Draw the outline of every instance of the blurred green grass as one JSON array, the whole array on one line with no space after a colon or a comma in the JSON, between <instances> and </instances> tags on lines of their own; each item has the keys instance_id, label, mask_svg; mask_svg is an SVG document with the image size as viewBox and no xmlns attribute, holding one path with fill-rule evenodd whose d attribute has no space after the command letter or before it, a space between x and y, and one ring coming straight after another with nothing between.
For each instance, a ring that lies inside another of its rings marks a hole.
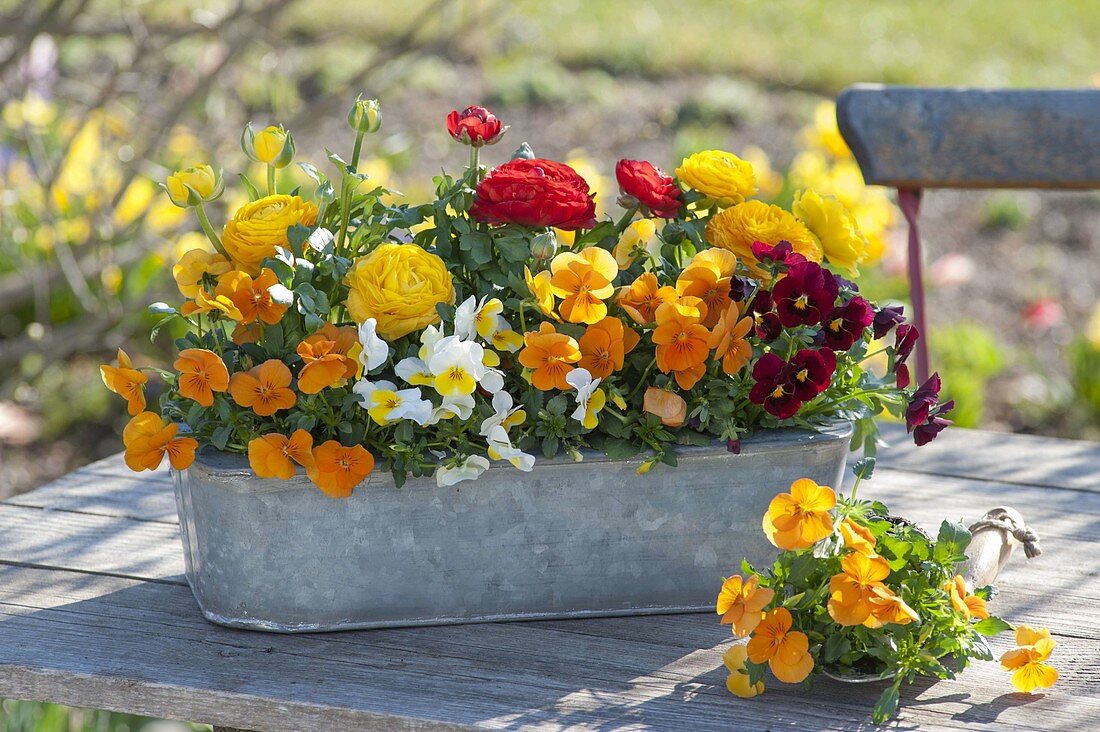
<instances>
[{"instance_id":1,"label":"blurred green grass","mask_svg":"<svg viewBox=\"0 0 1100 732\"><path fill-rule=\"evenodd\" d=\"M208 726L152 720L141 717L112 712L89 710L77 710L54 704L45 704L7 700L0 703L0 732L197 732L212 729Z\"/></svg>"}]
</instances>

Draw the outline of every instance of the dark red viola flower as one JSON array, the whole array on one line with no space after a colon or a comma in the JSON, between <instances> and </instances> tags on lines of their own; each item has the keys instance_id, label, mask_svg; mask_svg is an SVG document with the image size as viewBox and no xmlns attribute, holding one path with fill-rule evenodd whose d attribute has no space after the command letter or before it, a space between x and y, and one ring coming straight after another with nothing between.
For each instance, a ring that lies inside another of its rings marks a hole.
<instances>
[{"instance_id":1,"label":"dark red viola flower","mask_svg":"<svg viewBox=\"0 0 1100 732\"><path fill-rule=\"evenodd\" d=\"M782 325L777 315L774 311L772 297L769 291L761 289L756 294L749 306L749 312L754 322L754 330L756 337L766 342L770 342L779 336L782 331Z\"/></svg>"},{"instance_id":2,"label":"dark red viola flower","mask_svg":"<svg viewBox=\"0 0 1100 732\"><path fill-rule=\"evenodd\" d=\"M928 421L914 428L913 433L914 441L917 446L923 446L933 440L947 427L954 423L942 416L954 408L955 403L953 399L939 407L936 414L931 417Z\"/></svg>"},{"instance_id":3,"label":"dark red viola flower","mask_svg":"<svg viewBox=\"0 0 1100 732\"><path fill-rule=\"evenodd\" d=\"M476 147L494 144L502 138L507 129L500 120L487 109L479 106L470 106L461 112L455 110L449 113L446 119L447 128L450 135L458 142Z\"/></svg>"},{"instance_id":4,"label":"dark red viola flower","mask_svg":"<svg viewBox=\"0 0 1100 732\"><path fill-rule=\"evenodd\" d=\"M836 367L836 358L833 350L823 349L819 350L807 349L802 349L791 358L789 365L789 379L795 396L802 401L809 401L825 390L829 385Z\"/></svg>"},{"instance_id":5,"label":"dark red viola flower","mask_svg":"<svg viewBox=\"0 0 1100 732\"><path fill-rule=\"evenodd\" d=\"M730 291L729 295L731 299L736 302L745 302L753 292L757 285L754 281L746 277L738 276L734 276L730 278Z\"/></svg>"},{"instance_id":6,"label":"dark red viola flower","mask_svg":"<svg viewBox=\"0 0 1100 732\"><path fill-rule=\"evenodd\" d=\"M681 191L672 177L668 175L648 161L622 159L616 165L616 178L622 193L619 202L625 208L641 207L657 218L676 218L681 206Z\"/></svg>"},{"instance_id":7,"label":"dark red viola flower","mask_svg":"<svg viewBox=\"0 0 1100 732\"><path fill-rule=\"evenodd\" d=\"M807 261L805 257L793 249L793 245L788 240L782 240L773 246L761 241L753 241L752 248L753 256L765 265L781 264L789 267Z\"/></svg>"},{"instance_id":8,"label":"dark red viola flower","mask_svg":"<svg viewBox=\"0 0 1100 732\"><path fill-rule=\"evenodd\" d=\"M738 456L741 452L741 441L739 440L727 439L726 443L726 447L727 451Z\"/></svg>"},{"instance_id":9,"label":"dark red viola flower","mask_svg":"<svg viewBox=\"0 0 1100 732\"><path fill-rule=\"evenodd\" d=\"M905 414L907 430L911 432L914 427L927 421L931 411L939 401L939 395L941 388L941 379L937 373L932 374L927 381L916 390L911 397Z\"/></svg>"},{"instance_id":10,"label":"dark red viola flower","mask_svg":"<svg viewBox=\"0 0 1100 732\"><path fill-rule=\"evenodd\" d=\"M824 317L833 310L838 293L838 286L832 274L816 263L806 261L791 266L786 276L779 280L773 288L772 297L780 322L787 327L794 327L800 325L814 325L821 322Z\"/></svg>"},{"instance_id":11,"label":"dark red viola flower","mask_svg":"<svg viewBox=\"0 0 1100 732\"><path fill-rule=\"evenodd\" d=\"M856 296L843 306L836 308L824 319L822 331L824 338L824 344L836 351L847 351L853 344L862 339L867 328L872 322L874 318L873 309L869 302L861 297Z\"/></svg>"},{"instance_id":12,"label":"dark red viola flower","mask_svg":"<svg viewBox=\"0 0 1100 732\"><path fill-rule=\"evenodd\" d=\"M755 381L749 396L751 402L763 406L766 411L781 420L791 418L802 405L802 401L794 394L795 390L790 378L790 365L774 353L766 353L754 365L752 375Z\"/></svg>"},{"instance_id":13,"label":"dark red viola flower","mask_svg":"<svg viewBox=\"0 0 1100 732\"><path fill-rule=\"evenodd\" d=\"M875 339L881 339L892 329L896 326L904 322L904 307L900 305L884 307L876 311L873 322L874 336Z\"/></svg>"},{"instance_id":14,"label":"dark red viola flower","mask_svg":"<svg viewBox=\"0 0 1100 732\"><path fill-rule=\"evenodd\" d=\"M918 329L912 324L905 323L898 326L895 333L896 338L895 345L895 365L894 369L897 386L903 389L908 387L910 383L910 375L906 361L914 348L920 336Z\"/></svg>"}]
</instances>

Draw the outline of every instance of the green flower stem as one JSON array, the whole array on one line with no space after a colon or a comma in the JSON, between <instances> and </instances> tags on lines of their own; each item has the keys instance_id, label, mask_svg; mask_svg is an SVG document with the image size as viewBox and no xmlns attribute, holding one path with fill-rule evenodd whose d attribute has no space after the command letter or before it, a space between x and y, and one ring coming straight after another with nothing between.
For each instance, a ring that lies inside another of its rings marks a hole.
<instances>
[{"instance_id":1,"label":"green flower stem","mask_svg":"<svg viewBox=\"0 0 1100 732\"><path fill-rule=\"evenodd\" d=\"M228 260L232 259L225 249L210 223L202 203L200 202L195 208L201 227L213 245L216 251Z\"/></svg>"},{"instance_id":2,"label":"green flower stem","mask_svg":"<svg viewBox=\"0 0 1100 732\"><path fill-rule=\"evenodd\" d=\"M616 225L617 230L621 232L630 224L634 216L638 211L638 207L631 207L620 219Z\"/></svg>"},{"instance_id":3,"label":"green flower stem","mask_svg":"<svg viewBox=\"0 0 1100 732\"><path fill-rule=\"evenodd\" d=\"M480 147L471 145L470 148L470 160L469 167L475 183L480 179L480 170L479 155Z\"/></svg>"},{"instance_id":4,"label":"green flower stem","mask_svg":"<svg viewBox=\"0 0 1100 732\"><path fill-rule=\"evenodd\" d=\"M365 134L364 130L360 129L357 132L355 142L353 148L351 160L351 167L358 171L358 165L360 160L363 142Z\"/></svg>"},{"instance_id":5,"label":"green flower stem","mask_svg":"<svg viewBox=\"0 0 1100 732\"><path fill-rule=\"evenodd\" d=\"M814 414L825 410L832 407L837 406L862 396L865 396L884 393L895 390L893 387L884 387L877 389L860 390L847 395L824 402L813 407L810 414Z\"/></svg>"},{"instance_id":6,"label":"green flower stem","mask_svg":"<svg viewBox=\"0 0 1100 732\"><path fill-rule=\"evenodd\" d=\"M656 364L656 358L653 358L643 372L638 382L627 397L627 400L632 399L646 382L649 375Z\"/></svg>"},{"instance_id":7,"label":"green flower stem","mask_svg":"<svg viewBox=\"0 0 1100 732\"><path fill-rule=\"evenodd\" d=\"M268 195L275 195L276 191L275 170L274 166L269 163L266 165L267 171L267 179Z\"/></svg>"},{"instance_id":8,"label":"green flower stem","mask_svg":"<svg viewBox=\"0 0 1100 732\"><path fill-rule=\"evenodd\" d=\"M849 500L853 502L855 501L858 489L859 486L862 480L862 476L857 475L854 483L852 488Z\"/></svg>"},{"instance_id":9,"label":"green flower stem","mask_svg":"<svg viewBox=\"0 0 1100 732\"><path fill-rule=\"evenodd\" d=\"M519 304L519 316L521 329L521 333L526 333L525 308L525 303L521 300Z\"/></svg>"}]
</instances>

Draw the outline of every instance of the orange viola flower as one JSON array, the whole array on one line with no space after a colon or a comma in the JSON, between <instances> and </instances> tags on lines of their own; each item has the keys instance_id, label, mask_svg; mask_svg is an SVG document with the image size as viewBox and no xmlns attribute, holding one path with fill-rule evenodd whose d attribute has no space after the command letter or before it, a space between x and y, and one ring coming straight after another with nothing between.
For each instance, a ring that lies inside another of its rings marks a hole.
<instances>
[{"instance_id":1,"label":"orange viola flower","mask_svg":"<svg viewBox=\"0 0 1100 732\"><path fill-rule=\"evenodd\" d=\"M544 315L560 322L560 318L555 311L555 301L550 282L552 274L548 271L541 271L533 276L529 268L524 266L525 282L539 309Z\"/></svg>"},{"instance_id":2,"label":"orange viola flower","mask_svg":"<svg viewBox=\"0 0 1100 732\"><path fill-rule=\"evenodd\" d=\"M876 539L868 528L853 521L849 518L845 518L838 527L846 548L868 556L875 556Z\"/></svg>"},{"instance_id":3,"label":"orange viola flower","mask_svg":"<svg viewBox=\"0 0 1100 732\"><path fill-rule=\"evenodd\" d=\"M283 362L276 359L270 359L246 372L234 373L229 384L229 392L238 405L252 409L258 416L271 416L277 411L293 407L296 402L296 393L289 388L292 378L290 370Z\"/></svg>"},{"instance_id":4,"label":"orange viola flower","mask_svg":"<svg viewBox=\"0 0 1100 732\"><path fill-rule=\"evenodd\" d=\"M897 624L902 625L919 620L917 613L896 594L884 586L877 586L872 588L868 602L870 606L870 615L863 623L864 627L877 628L887 624Z\"/></svg>"},{"instance_id":5,"label":"orange viola flower","mask_svg":"<svg viewBox=\"0 0 1100 732\"><path fill-rule=\"evenodd\" d=\"M575 368L575 364L582 358L578 342L567 334L557 333L554 325L544 321L537 332L528 332L524 334L524 347L519 353L519 361L525 367L533 370L532 383L538 390L547 391L552 389L567 390L571 388L565 377Z\"/></svg>"},{"instance_id":6,"label":"orange viola flower","mask_svg":"<svg viewBox=\"0 0 1100 732\"><path fill-rule=\"evenodd\" d=\"M1058 680L1058 672L1053 666L1044 663L1050 656L1056 644L1048 630L1021 625L1016 628L1016 640L1018 647L1012 649L1003 654L1000 660L1003 667L1013 671L1012 678L1013 685L1018 691L1029 693L1037 689L1050 687Z\"/></svg>"},{"instance_id":7,"label":"orange viola flower","mask_svg":"<svg viewBox=\"0 0 1100 732\"><path fill-rule=\"evenodd\" d=\"M654 322L657 308L664 303L675 302L679 297L675 288L668 286L660 286L656 277L653 273L646 272L639 276L631 285L620 288L615 302L638 324L645 325Z\"/></svg>"},{"instance_id":8,"label":"orange viola flower","mask_svg":"<svg viewBox=\"0 0 1100 732\"><path fill-rule=\"evenodd\" d=\"M217 314L239 322L244 318L234 302L224 295L210 295L204 290L199 290L194 300L185 302L180 309L180 313L185 316L204 313Z\"/></svg>"},{"instance_id":9,"label":"orange viola flower","mask_svg":"<svg viewBox=\"0 0 1100 732\"><path fill-rule=\"evenodd\" d=\"M289 306L274 302L269 292L269 288L280 283L274 272L266 268L261 268L259 276L255 279L247 273L239 270L230 271L219 277L215 295L227 297L236 307L242 315L241 322L246 324L254 322L258 319L268 324L278 324Z\"/></svg>"},{"instance_id":10,"label":"orange viola flower","mask_svg":"<svg viewBox=\"0 0 1100 732\"><path fill-rule=\"evenodd\" d=\"M173 365L180 375L177 384L180 394L184 397L192 399L205 407L210 407L213 403L213 392L226 392L229 385L229 373L221 357L208 349L183 349Z\"/></svg>"},{"instance_id":11,"label":"orange viola flower","mask_svg":"<svg viewBox=\"0 0 1100 732\"><path fill-rule=\"evenodd\" d=\"M304 365L298 376L298 387L303 393L312 394L337 384L344 379L354 377L358 370L359 365L357 360L349 356L349 352L358 342L358 337L355 329L350 327L337 328L329 323L300 343L297 348L298 355L303 359Z\"/></svg>"},{"instance_id":12,"label":"orange viola flower","mask_svg":"<svg viewBox=\"0 0 1100 732\"><path fill-rule=\"evenodd\" d=\"M687 405L684 399L677 394L667 390L654 387L648 387L644 395L643 406L643 411L659 417L665 426L678 427L683 424L687 416Z\"/></svg>"},{"instance_id":13,"label":"orange viola flower","mask_svg":"<svg viewBox=\"0 0 1100 732\"><path fill-rule=\"evenodd\" d=\"M579 367L587 369L593 377L604 378L623 368L625 354L630 352L640 342L640 337L632 328L626 328L620 320L609 315L597 323L589 326L578 342L582 357L579 362Z\"/></svg>"},{"instance_id":14,"label":"orange viola flower","mask_svg":"<svg viewBox=\"0 0 1100 732\"><path fill-rule=\"evenodd\" d=\"M734 375L747 365L752 355L752 348L746 338L753 327L753 320L749 317L741 318L738 305L732 301L720 315L708 340L708 347L715 350L715 356L721 360L723 371L729 375Z\"/></svg>"},{"instance_id":15,"label":"orange viola flower","mask_svg":"<svg viewBox=\"0 0 1100 732\"><path fill-rule=\"evenodd\" d=\"M675 302L662 304L657 308L656 315L657 328L652 332L652 339L656 346L656 364L663 373L673 373L679 386L686 390L691 389L705 373L707 360L710 354L709 343L711 332L699 322L706 316L706 305L697 297L684 297Z\"/></svg>"},{"instance_id":16,"label":"orange viola flower","mask_svg":"<svg viewBox=\"0 0 1100 732\"><path fill-rule=\"evenodd\" d=\"M372 454L360 445L347 447L334 440L330 440L313 449L313 464L307 467L308 478L323 492L331 498L345 498L351 495L354 488L370 474L374 466L374 459Z\"/></svg>"},{"instance_id":17,"label":"orange viola flower","mask_svg":"<svg viewBox=\"0 0 1100 732\"><path fill-rule=\"evenodd\" d=\"M308 468L314 463L312 452L313 444L312 436L303 429L298 429L289 437L276 433L266 434L251 440L248 445L248 457L250 465L258 478L277 478L286 480L294 476L297 470L295 464Z\"/></svg>"},{"instance_id":18,"label":"orange viola flower","mask_svg":"<svg viewBox=\"0 0 1100 732\"><path fill-rule=\"evenodd\" d=\"M261 326L257 321L250 324L244 324L238 323L231 334L231 339L235 344L240 345L251 343L257 343L261 336Z\"/></svg>"},{"instance_id":19,"label":"orange viola flower","mask_svg":"<svg viewBox=\"0 0 1100 732\"><path fill-rule=\"evenodd\" d=\"M120 348L117 353L117 367L106 364L100 366L101 377L105 385L110 391L123 397L127 402L127 411L132 416L139 414L145 409L146 405L144 386L148 379L147 375L138 370L134 369L130 357Z\"/></svg>"},{"instance_id":20,"label":"orange viola flower","mask_svg":"<svg viewBox=\"0 0 1100 732\"><path fill-rule=\"evenodd\" d=\"M612 253L598 247L588 247L578 252L562 252L551 261L551 290L556 297L564 298L558 309L562 317L569 322L591 324L598 322L607 315L607 306L603 301L615 294L614 281L618 273L618 265Z\"/></svg>"},{"instance_id":21,"label":"orange viola flower","mask_svg":"<svg viewBox=\"0 0 1100 732\"><path fill-rule=\"evenodd\" d=\"M740 637L745 637L754 631L764 617L763 609L774 599L774 591L769 588L759 588L758 577L754 575L745 580L739 575L733 575L725 580L716 601L716 612L721 615L720 624L730 623L734 634Z\"/></svg>"},{"instance_id":22,"label":"orange viola flower","mask_svg":"<svg viewBox=\"0 0 1100 732\"><path fill-rule=\"evenodd\" d=\"M732 301L730 297L730 281L736 269L737 257L730 252L723 249L712 248L702 251L695 255L679 276L676 283L676 291L681 297L688 296L699 297L707 306L707 313L702 322L706 327L711 328L717 323L721 314L728 308Z\"/></svg>"},{"instance_id":23,"label":"orange viola flower","mask_svg":"<svg viewBox=\"0 0 1100 732\"><path fill-rule=\"evenodd\" d=\"M986 619L989 615L986 605L985 600L975 595L968 593L963 575L956 575L953 581L946 583L944 587L950 598L953 607L968 621L973 618Z\"/></svg>"},{"instance_id":24,"label":"orange viola flower","mask_svg":"<svg viewBox=\"0 0 1100 732\"><path fill-rule=\"evenodd\" d=\"M810 479L802 478L793 482L789 493L780 493L771 502L763 520L763 529L768 538L776 547L786 550L798 550L808 548L833 532L833 525L830 511L836 506L836 495L830 487L820 486Z\"/></svg>"},{"instance_id":25,"label":"orange viola flower","mask_svg":"<svg viewBox=\"0 0 1100 732\"><path fill-rule=\"evenodd\" d=\"M723 662L729 673L726 682L727 690L741 698L752 698L764 692L764 682L760 681L750 685L746 665L748 654L747 647L743 644L738 643L731 646L723 655Z\"/></svg>"},{"instance_id":26,"label":"orange viola flower","mask_svg":"<svg viewBox=\"0 0 1100 732\"><path fill-rule=\"evenodd\" d=\"M833 576L830 580L829 588L830 592L827 608L831 617L842 626L851 626L862 625L871 617L872 609L871 601L874 589L884 587L883 582L890 573L890 567L885 559L876 555L868 556L858 553L849 553L841 561L842 572Z\"/></svg>"},{"instance_id":27,"label":"orange viola flower","mask_svg":"<svg viewBox=\"0 0 1100 732\"><path fill-rule=\"evenodd\" d=\"M772 672L781 682L796 683L803 681L814 668L814 660L809 651L808 637L802 631L792 631L793 620L789 610L783 607L773 609L766 614L756 629L747 645L748 657L752 662L760 664L767 662Z\"/></svg>"},{"instance_id":28,"label":"orange viola flower","mask_svg":"<svg viewBox=\"0 0 1100 732\"><path fill-rule=\"evenodd\" d=\"M125 427L123 433L123 441L126 448L124 458L128 467L133 471L152 470L158 468L167 452L172 467L177 470L183 470L192 464L198 444L194 438L176 436L179 426L175 423L166 423L159 414L147 411L134 416Z\"/></svg>"}]
</instances>

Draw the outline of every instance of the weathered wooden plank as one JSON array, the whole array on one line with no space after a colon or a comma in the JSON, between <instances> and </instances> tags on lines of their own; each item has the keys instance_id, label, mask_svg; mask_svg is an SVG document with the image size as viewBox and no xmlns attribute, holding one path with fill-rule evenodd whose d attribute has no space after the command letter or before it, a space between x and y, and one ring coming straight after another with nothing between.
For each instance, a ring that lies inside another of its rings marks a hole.
<instances>
[{"instance_id":1,"label":"weathered wooden plank","mask_svg":"<svg viewBox=\"0 0 1100 732\"><path fill-rule=\"evenodd\" d=\"M1005 483L1064 488L1082 491L1100 492L1100 443L1093 442L950 428L928 445L916 447L902 425L888 422L882 426L882 432L890 446L879 451L879 465L917 473L989 480Z\"/></svg>"},{"instance_id":2,"label":"weathered wooden plank","mask_svg":"<svg viewBox=\"0 0 1100 732\"><path fill-rule=\"evenodd\" d=\"M570 632L569 627L618 627L622 621L569 621L362 632L312 636L273 636L215 628L186 611L192 602L183 588L53 571L0 568L0 695L31 697L265 730L330 729L455 729L458 725L538 729L655 728L664 729L795 728L842 729L860 725L879 690L820 682L812 692L771 682L764 700L740 701L726 694L720 656L730 637L711 615L639 618L634 637ZM1090 693L1095 685L1095 641L1059 637L1063 681L1050 694L1026 700L1010 693L1006 674L984 663L955 683L915 687L899 723L929 729L1032 729L1041 718L1046 729L1069 729L1100 713L1100 702Z\"/></svg>"},{"instance_id":3,"label":"weathered wooden plank","mask_svg":"<svg viewBox=\"0 0 1100 732\"><path fill-rule=\"evenodd\" d=\"M1100 90L997 90L925 88L858 84L843 91L837 99L838 125L869 183L907 188L1019 188L1100 189L1100 151L1094 141L1100 137Z\"/></svg>"},{"instance_id":4,"label":"weathered wooden plank","mask_svg":"<svg viewBox=\"0 0 1100 732\"><path fill-rule=\"evenodd\" d=\"M125 466L121 453L90 464L30 492L7 499L7 504L53 509L59 509L108 516L117 516L142 520L178 523L173 487L167 466L152 472L135 473Z\"/></svg>"}]
</instances>

